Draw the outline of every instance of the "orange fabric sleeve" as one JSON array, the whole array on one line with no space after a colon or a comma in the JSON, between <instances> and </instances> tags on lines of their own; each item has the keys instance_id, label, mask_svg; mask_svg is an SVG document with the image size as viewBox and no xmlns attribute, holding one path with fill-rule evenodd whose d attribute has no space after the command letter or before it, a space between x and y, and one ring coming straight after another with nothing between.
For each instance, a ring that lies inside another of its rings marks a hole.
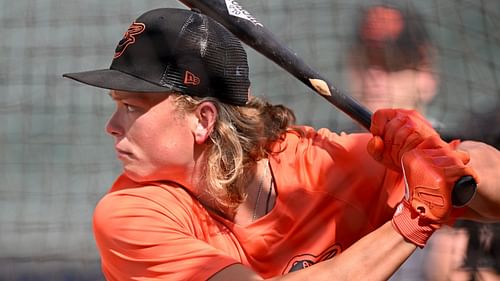
<instances>
[{"instance_id":1,"label":"orange fabric sleeve","mask_svg":"<svg viewBox=\"0 0 500 281\"><path fill-rule=\"evenodd\" d=\"M192 216L203 216L203 213L198 214L194 211L178 206L187 206L189 196L183 196L182 191L175 187L168 187L181 192L181 196L174 196L167 190L158 186L147 186L111 192L99 202L94 215L94 234L101 255L103 272L108 280L157 280L168 277L168 280L205 280L222 269L239 261L227 254L235 251L231 249L219 249L203 240L203 232L190 222ZM212 231L216 233L222 231L214 224Z\"/></svg>"}]
</instances>

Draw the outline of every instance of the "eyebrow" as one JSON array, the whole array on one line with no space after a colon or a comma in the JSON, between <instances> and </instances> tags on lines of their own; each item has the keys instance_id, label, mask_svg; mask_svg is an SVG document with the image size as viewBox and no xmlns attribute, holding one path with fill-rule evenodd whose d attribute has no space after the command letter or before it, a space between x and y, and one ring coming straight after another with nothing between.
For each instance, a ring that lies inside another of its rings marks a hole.
<instances>
[{"instance_id":1,"label":"eyebrow","mask_svg":"<svg viewBox=\"0 0 500 281\"><path fill-rule=\"evenodd\" d=\"M108 94L109 97L114 100L121 99L120 97L115 94L114 96L113 91L109 91Z\"/></svg>"},{"instance_id":2,"label":"eyebrow","mask_svg":"<svg viewBox=\"0 0 500 281\"><path fill-rule=\"evenodd\" d=\"M139 98L134 96L134 97L126 95L114 94L113 93L111 90L108 94L108 97L109 95L111 99L119 101L119 100L130 99L134 99Z\"/></svg>"},{"instance_id":3,"label":"eyebrow","mask_svg":"<svg viewBox=\"0 0 500 281\"><path fill-rule=\"evenodd\" d=\"M160 100L156 99L156 95L140 95L128 94L124 93L124 94L117 93L111 90L108 94L113 101L122 102L120 101L126 100L143 103L148 104L153 103L157 103L166 98L168 98L166 96L161 99Z\"/></svg>"}]
</instances>

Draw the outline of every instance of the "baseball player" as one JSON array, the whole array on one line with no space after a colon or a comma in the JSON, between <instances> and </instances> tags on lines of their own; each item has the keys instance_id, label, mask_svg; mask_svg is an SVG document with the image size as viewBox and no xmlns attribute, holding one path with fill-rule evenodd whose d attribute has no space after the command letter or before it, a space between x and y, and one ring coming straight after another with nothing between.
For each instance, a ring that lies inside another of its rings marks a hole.
<instances>
[{"instance_id":1,"label":"baseball player","mask_svg":"<svg viewBox=\"0 0 500 281\"><path fill-rule=\"evenodd\" d=\"M458 217L499 219L500 194L493 184L498 178L500 153L485 144L464 142L458 145L445 143L423 117L414 111L393 109L379 110L373 114L371 133L347 135L295 125L293 112L284 106L271 104L251 95L246 54L240 42L223 27L205 15L189 10L163 8L145 12L133 22L116 48L111 67L106 69L64 74L68 78L108 90L117 107L105 128L114 140L116 153L123 166L123 172L97 206L94 215L94 233L101 257L104 275L110 280L386 280L417 247L422 247L435 230ZM472 175L479 183L477 195L467 208L451 208L451 193L454 183L464 175Z\"/></svg>"}]
</instances>

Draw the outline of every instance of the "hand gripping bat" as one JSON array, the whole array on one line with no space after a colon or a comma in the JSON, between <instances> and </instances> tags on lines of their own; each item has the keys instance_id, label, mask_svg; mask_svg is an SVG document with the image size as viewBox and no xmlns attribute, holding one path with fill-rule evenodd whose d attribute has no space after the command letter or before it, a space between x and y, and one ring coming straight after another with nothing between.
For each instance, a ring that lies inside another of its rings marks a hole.
<instances>
[{"instance_id":1,"label":"hand gripping bat","mask_svg":"<svg viewBox=\"0 0 500 281\"><path fill-rule=\"evenodd\" d=\"M371 117L372 113L350 96L345 94L337 88L330 82L301 59L294 51L289 48L238 3L233 0L178 0L190 8L194 8L198 10L217 21L225 27L243 42L281 67L336 107L345 113L364 127L369 130L371 123ZM472 176L463 176L455 185L452 194L452 202L455 207L465 206L473 197L476 191L476 183Z\"/></svg>"}]
</instances>

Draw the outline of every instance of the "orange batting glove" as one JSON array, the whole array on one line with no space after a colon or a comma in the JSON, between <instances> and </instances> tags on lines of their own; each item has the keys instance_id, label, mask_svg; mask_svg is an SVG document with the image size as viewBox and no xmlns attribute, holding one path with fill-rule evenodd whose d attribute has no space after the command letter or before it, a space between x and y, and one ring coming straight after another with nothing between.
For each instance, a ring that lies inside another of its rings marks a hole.
<instances>
[{"instance_id":1,"label":"orange batting glove","mask_svg":"<svg viewBox=\"0 0 500 281\"><path fill-rule=\"evenodd\" d=\"M398 206L392 220L393 226L407 239L422 248L432 233L448 220L452 209L452 191L456 181L467 175L473 176L478 184L479 180L473 169L465 165L469 162L469 154L454 149L436 135L428 138L415 148L405 153L402 157L402 168L406 187L405 198Z\"/></svg>"},{"instance_id":2,"label":"orange batting glove","mask_svg":"<svg viewBox=\"0 0 500 281\"><path fill-rule=\"evenodd\" d=\"M372 116L372 120L370 130L374 137L369 142L367 148L369 153L373 158L382 163L387 167L396 171L401 171L401 158L404 153L414 148L428 138L434 136L438 136L438 133L433 129L431 125L421 114L414 110L396 109L382 109L375 112Z\"/></svg>"}]
</instances>

